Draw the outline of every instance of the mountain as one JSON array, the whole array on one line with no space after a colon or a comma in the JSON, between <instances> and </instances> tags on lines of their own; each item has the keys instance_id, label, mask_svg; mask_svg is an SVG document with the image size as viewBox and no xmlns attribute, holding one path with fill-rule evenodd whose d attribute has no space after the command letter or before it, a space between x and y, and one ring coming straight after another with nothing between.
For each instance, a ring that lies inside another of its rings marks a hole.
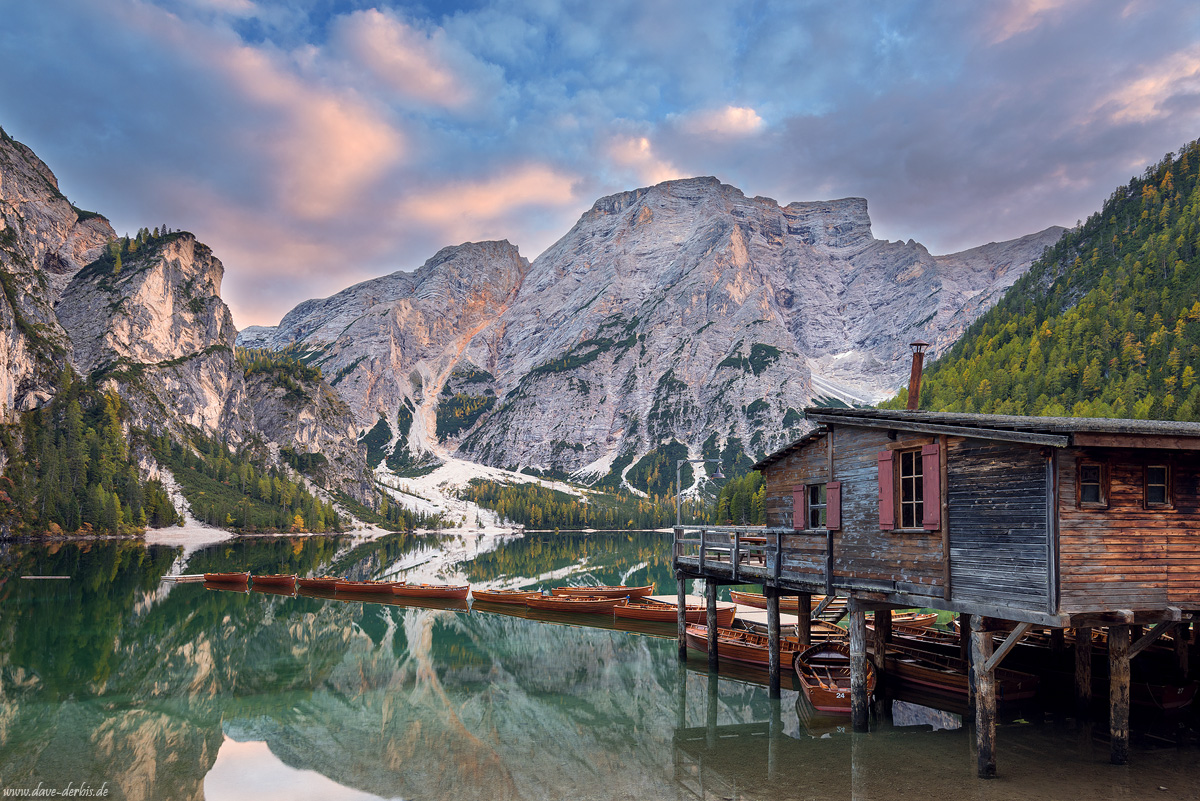
<instances>
[{"instance_id":1,"label":"mountain","mask_svg":"<svg viewBox=\"0 0 1200 801\"><path fill-rule=\"evenodd\" d=\"M938 258L916 243L875 240L864 199L780 205L770 198L751 198L711 177L665 183L600 199L561 240L528 265L507 242L469 243L442 251L414 274L397 273L357 285L327 299L300 304L275 328L247 329L239 342L286 350L320 366L352 408L360 427L395 468L428 454L456 453L476 461L554 474L575 473L646 489L682 455L722 457L728 470L802 432L801 409L814 402L869 403L891 394L908 373L908 341L926 339L938 354L1003 293L1064 230L1056 227L1016 240Z\"/></svg>"},{"instance_id":2,"label":"mountain","mask_svg":"<svg viewBox=\"0 0 1200 801\"><path fill-rule=\"evenodd\" d=\"M283 361L250 372L235 357L236 329L220 293L224 269L212 251L189 233L142 229L135 237L118 238L106 218L74 207L60 192L54 174L31 150L0 131L0 341L0 424L5 424L0 469L9 468L0 498L0 528L14 525L76 527L95 524L114 531L138 525L150 487L141 483L169 472L151 453L153 444L167 454L170 439L192 449L199 440L253 453L263 477L299 464L324 488L369 503L376 495L347 405L318 377L296 381ZM306 490L286 491L289 510L311 514L313 501ZM229 459L210 449L190 461L210 459L213 474L227 481ZM65 463L71 462L69 481L59 477Z\"/></svg>"},{"instance_id":3,"label":"mountain","mask_svg":"<svg viewBox=\"0 0 1200 801\"><path fill-rule=\"evenodd\" d=\"M1058 416L1062 415L1200 420L1200 387L1195 376L1200 360L1200 238L1196 227L1200 204L1200 142L1192 142L1114 191L1101 209L1061 238L1012 288L1002 301L972 324L961 339L928 369L922 388L922 407L937 410Z\"/></svg>"}]
</instances>

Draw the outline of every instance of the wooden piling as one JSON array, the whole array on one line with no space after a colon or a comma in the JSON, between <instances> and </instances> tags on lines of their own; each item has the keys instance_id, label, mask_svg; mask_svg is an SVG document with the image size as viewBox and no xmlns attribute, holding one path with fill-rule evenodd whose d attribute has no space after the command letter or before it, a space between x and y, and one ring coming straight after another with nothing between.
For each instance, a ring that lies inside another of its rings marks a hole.
<instances>
[{"instance_id":1,"label":"wooden piling","mask_svg":"<svg viewBox=\"0 0 1200 801\"><path fill-rule=\"evenodd\" d=\"M996 699L994 671L986 669L986 664L991 657L993 649L993 634L985 626L986 619L976 616L972 618L970 631L972 672L975 678L975 705L977 748L977 776L985 780L996 776Z\"/></svg>"},{"instance_id":2,"label":"wooden piling","mask_svg":"<svg viewBox=\"0 0 1200 801\"><path fill-rule=\"evenodd\" d=\"M682 662L687 662L686 627L687 623L686 616L686 579L682 571L677 571L675 575L677 584L677 635L678 659Z\"/></svg>"},{"instance_id":3,"label":"wooden piling","mask_svg":"<svg viewBox=\"0 0 1200 801\"><path fill-rule=\"evenodd\" d=\"M781 644L780 631L779 594L775 587L764 586L763 590L767 603L768 649L769 695L772 699L780 697L781 672L780 657Z\"/></svg>"},{"instance_id":4,"label":"wooden piling","mask_svg":"<svg viewBox=\"0 0 1200 801\"><path fill-rule=\"evenodd\" d=\"M1195 673L1200 672L1200 621L1194 621L1189 658L1189 665L1192 672Z\"/></svg>"},{"instance_id":5,"label":"wooden piling","mask_svg":"<svg viewBox=\"0 0 1200 801\"><path fill-rule=\"evenodd\" d=\"M892 625L892 615L890 610L876 610L873 614L873 661L876 674L876 687L883 687L886 660L887 645L891 641Z\"/></svg>"},{"instance_id":6,"label":"wooden piling","mask_svg":"<svg viewBox=\"0 0 1200 801\"><path fill-rule=\"evenodd\" d=\"M1065 652L1065 633L1063 628L1052 628L1050 631L1050 650L1056 662L1061 659Z\"/></svg>"},{"instance_id":7,"label":"wooden piling","mask_svg":"<svg viewBox=\"0 0 1200 801\"><path fill-rule=\"evenodd\" d=\"M968 674L967 679L967 706L969 711L974 708L975 686L974 671L971 653L971 638L972 616L968 614L960 614L958 618L959 634L959 643L960 657L967 665Z\"/></svg>"},{"instance_id":8,"label":"wooden piling","mask_svg":"<svg viewBox=\"0 0 1200 801\"><path fill-rule=\"evenodd\" d=\"M865 641L865 613L861 607L861 603L852 597L849 602L849 637L851 680L851 708L852 728L856 731L863 732L868 730L869 714L869 705L867 679L867 667Z\"/></svg>"},{"instance_id":9,"label":"wooden piling","mask_svg":"<svg viewBox=\"0 0 1200 801\"><path fill-rule=\"evenodd\" d=\"M1128 761L1130 693L1130 659L1129 654L1131 627L1127 625L1109 626L1108 643L1110 678L1110 760L1112 764L1123 765Z\"/></svg>"},{"instance_id":10,"label":"wooden piling","mask_svg":"<svg viewBox=\"0 0 1200 801\"><path fill-rule=\"evenodd\" d=\"M1191 636L1192 624L1186 620L1179 623L1175 633L1175 652L1180 678L1185 681L1190 672L1189 647Z\"/></svg>"},{"instance_id":11,"label":"wooden piling","mask_svg":"<svg viewBox=\"0 0 1200 801\"><path fill-rule=\"evenodd\" d=\"M706 583L707 618L708 658L709 669L714 671L719 669L717 611L717 593L718 585L709 578Z\"/></svg>"},{"instance_id":12,"label":"wooden piling","mask_svg":"<svg viewBox=\"0 0 1200 801\"><path fill-rule=\"evenodd\" d=\"M1075 672L1075 692L1077 717L1083 718L1088 716L1091 707L1092 697L1092 629L1088 627L1080 627L1075 630Z\"/></svg>"},{"instance_id":13,"label":"wooden piling","mask_svg":"<svg viewBox=\"0 0 1200 801\"><path fill-rule=\"evenodd\" d=\"M801 646L806 646L811 645L811 629L812 595L809 593L801 593L797 595L798 605L797 638Z\"/></svg>"}]
</instances>

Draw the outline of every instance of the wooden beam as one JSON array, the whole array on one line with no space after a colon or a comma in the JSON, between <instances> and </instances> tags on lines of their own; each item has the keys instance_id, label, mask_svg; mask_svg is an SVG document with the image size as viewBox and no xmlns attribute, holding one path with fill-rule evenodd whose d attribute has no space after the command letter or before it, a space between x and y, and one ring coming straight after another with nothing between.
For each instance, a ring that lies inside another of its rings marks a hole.
<instances>
[{"instance_id":1,"label":"wooden beam","mask_svg":"<svg viewBox=\"0 0 1200 801\"><path fill-rule=\"evenodd\" d=\"M1157 640L1163 635L1175 628L1179 624L1169 621L1164 621L1157 624L1148 632L1139 638L1129 649L1129 656L1131 659L1139 654L1147 647Z\"/></svg>"},{"instance_id":2,"label":"wooden beam","mask_svg":"<svg viewBox=\"0 0 1200 801\"><path fill-rule=\"evenodd\" d=\"M1160 622L1167 621L1177 621L1183 619L1183 611L1176 607L1169 607L1161 610L1118 610L1113 612L1073 613L1069 615L1068 627L1076 628L1085 627L1105 627L1115 625L1155 625Z\"/></svg>"},{"instance_id":3,"label":"wooden beam","mask_svg":"<svg viewBox=\"0 0 1200 801\"><path fill-rule=\"evenodd\" d=\"M812 611L812 617L819 617L823 613L836 597L834 594L830 593L825 595L821 602L816 609Z\"/></svg>"},{"instance_id":4,"label":"wooden beam","mask_svg":"<svg viewBox=\"0 0 1200 801\"><path fill-rule=\"evenodd\" d=\"M779 594L773 587L764 586L763 589L767 604L768 646L769 698L779 698L781 678L780 652L781 648L780 631Z\"/></svg>"},{"instance_id":5,"label":"wooden beam","mask_svg":"<svg viewBox=\"0 0 1200 801\"><path fill-rule=\"evenodd\" d=\"M1016 442L1045 445L1053 447L1066 447L1071 443L1067 436L986 428L979 428L893 420L873 420L865 418L845 417L837 417L811 412L806 415L809 420L826 424L835 423L847 426L911 431L979 439Z\"/></svg>"},{"instance_id":6,"label":"wooden beam","mask_svg":"<svg viewBox=\"0 0 1200 801\"><path fill-rule=\"evenodd\" d=\"M950 529L948 495L948 437L944 434L939 437L940 471L940 512L943 571L943 599L949 601L951 597L951 567L950 544Z\"/></svg>"},{"instance_id":7,"label":"wooden beam","mask_svg":"<svg viewBox=\"0 0 1200 801\"><path fill-rule=\"evenodd\" d=\"M808 593L801 593L797 594L798 604L797 627L797 638L800 644L806 647L811 644L811 621L813 616L812 609L812 596Z\"/></svg>"},{"instance_id":8,"label":"wooden beam","mask_svg":"<svg viewBox=\"0 0 1200 801\"><path fill-rule=\"evenodd\" d=\"M1130 661L1129 656L1130 634L1128 625L1109 626L1108 641L1110 680L1109 704L1110 708L1110 760L1113 764L1124 765L1128 760L1129 731L1130 683Z\"/></svg>"},{"instance_id":9,"label":"wooden beam","mask_svg":"<svg viewBox=\"0 0 1200 801\"><path fill-rule=\"evenodd\" d=\"M858 602L851 597L848 604L850 618L849 625L849 638L851 681L851 709L852 727L854 731L863 732L868 731L869 709L865 639L865 614L858 606Z\"/></svg>"},{"instance_id":10,"label":"wooden beam","mask_svg":"<svg viewBox=\"0 0 1200 801\"><path fill-rule=\"evenodd\" d=\"M682 571L676 571L677 591L677 634L678 656L679 661L686 662L687 658L686 627L687 623L686 616L686 578Z\"/></svg>"},{"instance_id":11,"label":"wooden beam","mask_svg":"<svg viewBox=\"0 0 1200 801\"><path fill-rule=\"evenodd\" d=\"M992 659L993 636L978 616L971 620L971 638L972 664L976 683L975 704L977 748L977 774L979 778L990 779L996 777L996 693L994 672L987 665Z\"/></svg>"},{"instance_id":12,"label":"wooden beam","mask_svg":"<svg viewBox=\"0 0 1200 801\"><path fill-rule=\"evenodd\" d=\"M1032 628L1032 624L1026 622L1022 622L1017 625L997 650L989 657L987 662L984 666L985 671L991 674L1004 658Z\"/></svg>"},{"instance_id":13,"label":"wooden beam","mask_svg":"<svg viewBox=\"0 0 1200 801\"><path fill-rule=\"evenodd\" d=\"M1073 445L1080 447L1143 448L1178 450L1200 450L1200 438L1181 436L1114 434L1083 432L1077 432L1072 435Z\"/></svg>"},{"instance_id":14,"label":"wooden beam","mask_svg":"<svg viewBox=\"0 0 1200 801\"><path fill-rule=\"evenodd\" d=\"M872 649L877 688L883 688L885 675L887 645L891 641L892 629L892 618L890 610L875 610L873 614L873 645Z\"/></svg>"},{"instance_id":15,"label":"wooden beam","mask_svg":"<svg viewBox=\"0 0 1200 801\"><path fill-rule=\"evenodd\" d=\"M706 582L707 620L708 654L708 663L710 671L715 671L719 670L717 611L717 594L718 586L711 582Z\"/></svg>"},{"instance_id":16,"label":"wooden beam","mask_svg":"<svg viewBox=\"0 0 1200 801\"><path fill-rule=\"evenodd\" d=\"M1075 692L1077 716L1086 717L1090 710L1092 698L1092 630L1089 626L1075 629Z\"/></svg>"}]
</instances>

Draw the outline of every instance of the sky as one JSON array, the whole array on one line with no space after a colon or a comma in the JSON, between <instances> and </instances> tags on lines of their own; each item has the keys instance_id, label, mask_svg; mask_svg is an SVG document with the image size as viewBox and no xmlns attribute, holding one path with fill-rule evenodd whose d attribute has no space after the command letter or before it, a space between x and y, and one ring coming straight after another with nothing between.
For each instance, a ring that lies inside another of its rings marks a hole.
<instances>
[{"instance_id":1,"label":"sky","mask_svg":"<svg viewBox=\"0 0 1200 801\"><path fill-rule=\"evenodd\" d=\"M1200 4L1192 0L877 0L702 2L691 0L519 0L389 3L345 0L0 0L0 126L47 162L73 204L105 214L120 234L163 225L194 232L226 265L223 294L239 327L276 323L294 304L378 275L414 269L447 245L506 238L532 261L602 196L677 178L711 174L747 193L787 202L865 196L877 238L918 240L938 255L1086 219L1121 184L1200 135Z\"/></svg>"}]
</instances>

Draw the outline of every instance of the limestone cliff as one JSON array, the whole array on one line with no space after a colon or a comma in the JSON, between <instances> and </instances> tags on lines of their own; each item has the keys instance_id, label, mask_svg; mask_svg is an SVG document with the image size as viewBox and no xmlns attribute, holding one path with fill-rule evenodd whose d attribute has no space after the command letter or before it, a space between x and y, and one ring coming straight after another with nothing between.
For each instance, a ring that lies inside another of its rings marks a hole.
<instances>
[{"instance_id":1,"label":"limestone cliff","mask_svg":"<svg viewBox=\"0 0 1200 801\"><path fill-rule=\"evenodd\" d=\"M623 472L643 455L675 439L694 456L722 452L761 455L802 431L801 409L815 402L863 403L889 396L907 377L909 341L930 340L935 355L945 348L1063 233L1060 228L948 256L933 256L919 243L875 240L865 199L779 204L770 198L751 197L712 178L695 178L622 193L598 200L567 234L526 267L511 247L488 243L445 250L413 275L394 274L294 308L277 328L253 331L253 342L308 353L331 375L365 431L382 418L410 450L451 450L488 464L595 475ZM416 304L416 288L436 283L456 288L433 303ZM472 292L477 293L472 315L462 313ZM463 269L477 271L474 284Z\"/></svg>"}]
</instances>

